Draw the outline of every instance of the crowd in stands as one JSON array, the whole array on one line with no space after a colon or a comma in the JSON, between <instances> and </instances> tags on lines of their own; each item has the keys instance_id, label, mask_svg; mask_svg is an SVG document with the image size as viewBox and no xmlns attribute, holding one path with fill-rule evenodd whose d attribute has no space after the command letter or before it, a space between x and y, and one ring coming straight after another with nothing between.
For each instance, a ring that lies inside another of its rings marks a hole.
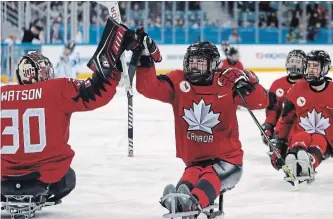
<instances>
[{"instance_id":1,"label":"crowd in stands","mask_svg":"<svg viewBox=\"0 0 333 219\"><path fill-rule=\"evenodd\" d=\"M148 1L148 13L145 9L147 3L143 1L136 1L128 2L120 1L119 6L123 22L130 27L140 26L144 26L152 28L159 28L163 26L166 28L175 27L186 27L195 29L200 28L203 24L205 27L228 28L253 28L257 26L260 28L289 28L289 33L285 36L286 42L309 42L313 41L320 28L324 28L333 27L333 21L328 19L333 15L328 15L329 11L333 12L333 4L328 5L328 2L287 2L263 1L256 5L256 2L251 1L245 2L237 2L225 1L220 3L221 11L229 13L228 15L233 22L221 22L220 20L209 19L206 13L202 10L200 2L192 1L188 3L188 10L185 14L185 1L177 1L174 9L173 2L165 1L163 10L162 2L152 1ZM64 22L64 2L51 2L51 13L50 15L52 28L50 34L52 43L60 43L64 42L63 31L61 27ZM90 24L104 26L108 16L108 9L94 2L90 2ZM77 2L78 9L77 18L77 41L82 40L82 34L83 14L83 2ZM43 10L39 11L35 10L31 15L31 19L34 23L39 22L44 28L47 24L46 19L48 15ZM240 43L241 39L237 35L237 29L233 29L233 33L229 36L236 41ZM13 10L17 10L17 2L10 2L6 5ZM33 1L29 3L40 6L45 4L45 11L46 7L45 2L35 2ZM68 7L70 10L72 2L68 2ZM164 25L162 22L164 14Z\"/></svg>"}]
</instances>

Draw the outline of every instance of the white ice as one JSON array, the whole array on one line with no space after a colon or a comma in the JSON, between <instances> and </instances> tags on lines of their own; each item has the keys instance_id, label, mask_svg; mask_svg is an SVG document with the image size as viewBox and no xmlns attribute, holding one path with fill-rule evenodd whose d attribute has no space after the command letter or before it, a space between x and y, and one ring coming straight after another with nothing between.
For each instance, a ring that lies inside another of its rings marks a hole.
<instances>
[{"instance_id":1,"label":"white ice","mask_svg":"<svg viewBox=\"0 0 333 219\"><path fill-rule=\"evenodd\" d=\"M59 219L161 219L166 210L158 203L165 185L171 183L176 184L183 172L184 168L183 162L175 157L174 120L171 106L144 97L136 93L134 99L134 158L127 158L127 99L123 88L119 88L116 96L107 106L91 112L74 114L71 123L70 143L76 153L72 166L76 172L77 182L75 190L63 200L63 204L42 209L35 218ZM240 136L245 153L244 160L244 173L240 182L235 189L226 193L224 205L226 219L314 219L331 219L333 211L333 159L324 161L317 170L316 181L310 185L301 185L300 191L295 191L292 186L283 180L283 173L273 169L266 153L268 149L261 141L259 130L246 110L238 110L238 116ZM285 74L260 73L259 77L262 84L268 88L273 80ZM264 110L254 112L261 124L264 120ZM9 218L7 214L1 218Z\"/></svg>"}]
</instances>

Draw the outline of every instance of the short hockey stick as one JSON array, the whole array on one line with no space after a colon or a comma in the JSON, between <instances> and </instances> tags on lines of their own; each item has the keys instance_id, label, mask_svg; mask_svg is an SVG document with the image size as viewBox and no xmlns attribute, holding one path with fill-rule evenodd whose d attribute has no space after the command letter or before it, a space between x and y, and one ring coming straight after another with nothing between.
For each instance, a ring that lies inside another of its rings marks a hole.
<instances>
[{"instance_id":1,"label":"short hockey stick","mask_svg":"<svg viewBox=\"0 0 333 219\"><path fill-rule=\"evenodd\" d=\"M282 161L282 168L285 173L289 176L291 180L295 180L295 176L294 175L286 164L280 153L279 153L277 149L272 143L267 135L261 126L259 122L248 105L248 104L244 97L238 89L236 89L237 94L239 95L243 102L245 106L245 107L249 113L259 129L267 141L269 146L273 151L273 153L275 153L278 159Z\"/></svg>"}]
</instances>

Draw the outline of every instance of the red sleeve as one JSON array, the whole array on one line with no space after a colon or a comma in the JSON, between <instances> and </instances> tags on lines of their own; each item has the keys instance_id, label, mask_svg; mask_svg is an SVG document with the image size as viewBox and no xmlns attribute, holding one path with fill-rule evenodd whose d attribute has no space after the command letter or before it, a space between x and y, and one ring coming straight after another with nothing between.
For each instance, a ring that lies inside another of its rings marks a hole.
<instances>
[{"instance_id":1,"label":"red sleeve","mask_svg":"<svg viewBox=\"0 0 333 219\"><path fill-rule=\"evenodd\" d=\"M115 71L109 79L100 78L102 76L95 73L91 77L84 81L72 79L62 78L58 79L57 86L62 91L59 97L57 98L59 103L60 108L65 112L70 112L85 111L93 110L100 107L105 105L112 99L116 92L116 88L120 79L120 72Z\"/></svg>"},{"instance_id":2,"label":"red sleeve","mask_svg":"<svg viewBox=\"0 0 333 219\"><path fill-rule=\"evenodd\" d=\"M222 70L222 69L226 69L230 67L227 61L228 60L225 60L221 61L221 62L218 68Z\"/></svg>"},{"instance_id":3,"label":"red sleeve","mask_svg":"<svg viewBox=\"0 0 333 219\"><path fill-rule=\"evenodd\" d=\"M251 110L259 109L263 109L267 107L269 102L266 90L259 84L257 84L253 86L255 86L255 90L249 94L250 95L245 96L245 101L246 99L247 103ZM239 96L236 96L235 99L236 104L239 105L246 107L245 106L243 102Z\"/></svg>"},{"instance_id":4,"label":"red sleeve","mask_svg":"<svg viewBox=\"0 0 333 219\"><path fill-rule=\"evenodd\" d=\"M148 68L138 67L136 71L136 87L138 92L146 97L151 99L155 99L166 103L170 103L173 101L174 97L174 85L170 77L173 73L174 72L171 72L167 75L160 75L156 76L156 73L155 66L150 67L152 68Z\"/></svg>"},{"instance_id":5,"label":"red sleeve","mask_svg":"<svg viewBox=\"0 0 333 219\"><path fill-rule=\"evenodd\" d=\"M277 85L276 84L276 80L272 85L269 90L268 97L269 95L269 104L267 108L266 109L266 118L265 123L269 123L273 125L274 126L276 126L277 120L278 120L282 110L282 105L278 100L276 94Z\"/></svg>"},{"instance_id":6,"label":"red sleeve","mask_svg":"<svg viewBox=\"0 0 333 219\"><path fill-rule=\"evenodd\" d=\"M235 66L235 68L242 70L244 70L244 68L241 62L239 60Z\"/></svg>"}]
</instances>

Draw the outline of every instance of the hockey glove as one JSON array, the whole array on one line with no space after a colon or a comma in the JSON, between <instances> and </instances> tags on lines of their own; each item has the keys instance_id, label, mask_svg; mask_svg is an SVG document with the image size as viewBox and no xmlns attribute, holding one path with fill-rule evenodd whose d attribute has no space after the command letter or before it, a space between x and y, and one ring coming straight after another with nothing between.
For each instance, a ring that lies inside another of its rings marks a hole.
<instances>
[{"instance_id":1,"label":"hockey glove","mask_svg":"<svg viewBox=\"0 0 333 219\"><path fill-rule=\"evenodd\" d=\"M106 24L105 28L103 32L101 40L93 56L90 60L87 65L91 70L102 75L106 79L109 77L113 69L117 68L120 71L122 71L120 61L120 57L122 53L126 50L130 50L135 47L136 41L136 36L134 32L129 30L126 26L122 24L118 24L115 20L109 17Z\"/></svg>"},{"instance_id":2,"label":"hockey glove","mask_svg":"<svg viewBox=\"0 0 333 219\"><path fill-rule=\"evenodd\" d=\"M270 139L272 139L274 131L274 126L272 124L268 123L264 123L262 126L262 127L266 134L269 138ZM261 134L263 142L267 145L268 144L266 138L262 135L264 134Z\"/></svg>"},{"instance_id":3,"label":"hockey glove","mask_svg":"<svg viewBox=\"0 0 333 219\"><path fill-rule=\"evenodd\" d=\"M139 61L138 66L148 68L152 67L154 63L158 63L162 61L162 57L160 53L160 51L155 42L146 32L145 34L143 27L139 27L136 31L136 34L139 40L140 39L142 38L142 42L141 42L144 48L144 49L141 54L141 57Z\"/></svg>"},{"instance_id":4,"label":"hockey glove","mask_svg":"<svg viewBox=\"0 0 333 219\"><path fill-rule=\"evenodd\" d=\"M258 83L260 81L259 80L256 75L252 72L247 70L242 70L234 68L231 68L223 70L218 78L218 83L219 85L227 88L232 90L236 90L237 89L243 96L250 94L254 89L254 85Z\"/></svg>"},{"instance_id":5,"label":"hockey glove","mask_svg":"<svg viewBox=\"0 0 333 219\"><path fill-rule=\"evenodd\" d=\"M282 139L273 139L272 141L273 145L277 148L278 153L281 155L282 159L285 159L287 152L288 146L286 142L286 140ZM272 152L271 159L271 163L273 167L277 170L281 169L283 165L283 160L279 159L276 154L277 153Z\"/></svg>"}]
</instances>

